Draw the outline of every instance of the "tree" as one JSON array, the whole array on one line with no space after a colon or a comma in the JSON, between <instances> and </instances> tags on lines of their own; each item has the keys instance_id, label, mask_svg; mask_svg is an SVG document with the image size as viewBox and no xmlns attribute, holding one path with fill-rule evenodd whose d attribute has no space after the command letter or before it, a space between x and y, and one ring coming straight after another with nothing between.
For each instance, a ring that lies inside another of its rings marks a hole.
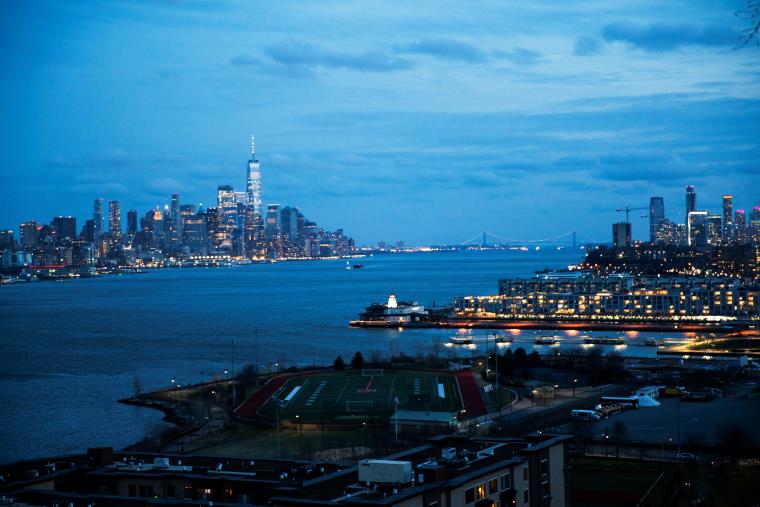
<instances>
[{"instance_id":1,"label":"tree","mask_svg":"<svg viewBox=\"0 0 760 507\"><path fill-rule=\"evenodd\" d=\"M525 367L527 364L527 352L521 347L516 349L514 355L515 365L519 368Z\"/></svg>"},{"instance_id":2,"label":"tree","mask_svg":"<svg viewBox=\"0 0 760 507\"><path fill-rule=\"evenodd\" d=\"M333 368L336 370L344 370L345 368L345 363L342 357L340 355L338 356L337 356L333 364Z\"/></svg>"},{"instance_id":3,"label":"tree","mask_svg":"<svg viewBox=\"0 0 760 507\"><path fill-rule=\"evenodd\" d=\"M357 351L353 357L350 364L351 368L358 369L362 369L364 366L364 360L362 355L360 351Z\"/></svg>"},{"instance_id":4,"label":"tree","mask_svg":"<svg viewBox=\"0 0 760 507\"><path fill-rule=\"evenodd\" d=\"M747 8L736 11L736 16L740 18L748 21L748 26L741 31L741 36L742 44L745 46L753 42L753 41L760 46L760 0L747 0Z\"/></svg>"}]
</instances>

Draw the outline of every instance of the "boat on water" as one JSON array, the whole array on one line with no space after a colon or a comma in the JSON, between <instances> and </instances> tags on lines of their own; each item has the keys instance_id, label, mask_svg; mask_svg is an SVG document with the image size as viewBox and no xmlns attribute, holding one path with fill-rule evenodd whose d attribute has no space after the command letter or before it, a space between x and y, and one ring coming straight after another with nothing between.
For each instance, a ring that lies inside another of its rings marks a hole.
<instances>
[{"instance_id":1,"label":"boat on water","mask_svg":"<svg viewBox=\"0 0 760 507\"><path fill-rule=\"evenodd\" d=\"M360 269L364 267L364 265L362 264L353 264L352 269Z\"/></svg>"},{"instance_id":2,"label":"boat on water","mask_svg":"<svg viewBox=\"0 0 760 507\"><path fill-rule=\"evenodd\" d=\"M496 343L498 344L503 343L509 343L513 342L513 337L508 335L496 335L494 338Z\"/></svg>"},{"instance_id":3,"label":"boat on water","mask_svg":"<svg viewBox=\"0 0 760 507\"><path fill-rule=\"evenodd\" d=\"M664 345L664 340L662 339L650 338L645 341L645 345L647 346L658 347Z\"/></svg>"},{"instance_id":4,"label":"boat on water","mask_svg":"<svg viewBox=\"0 0 760 507\"><path fill-rule=\"evenodd\" d=\"M454 345L470 345L474 342L473 341L471 336L454 336L449 338L449 342Z\"/></svg>"},{"instance_id":5,"label":"boat on water","mask_svg":"<svg viewBox=\"0 0 760 507\"><path fill-rule=\"evenodd\" d=\"M588 344L599 345L624 345L626 341L622 338L618 337L601 337L597 338L591 337L584 338L584 343Z\"/></svg>"},{"instance_id":6,"label":"boat on water","mask_svg":"<svg viewBox=\"0 0 760 507\"><path fill-rule=\"evenodd\" d=\"M543 337L539 337L534 340L534 344L539 345L554 345L559 343L559 340L557 336L541 336Z\"/></svg>"}]
</instances>

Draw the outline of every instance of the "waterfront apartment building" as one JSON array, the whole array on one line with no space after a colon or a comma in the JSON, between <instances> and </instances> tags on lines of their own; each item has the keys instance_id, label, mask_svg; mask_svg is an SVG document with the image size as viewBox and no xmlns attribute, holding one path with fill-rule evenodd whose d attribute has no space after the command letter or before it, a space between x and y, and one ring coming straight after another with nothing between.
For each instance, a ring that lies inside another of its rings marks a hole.
<instances>
[{"instance_id":1,"label":"waterfront apartment building","mask_svg":"<svg viewBox=\"0 0 760 507\"><path fill-rule=\"evenodd\" d=\"M455 313L461 317L525 319L639 320L707 321L760 320L760 283L727 278L634 277L626 275L616 275L605 277L585 274L564 276L551 275L525 279L507 279L499 281L499 294L494 296L468 296L455 300Z\"/></svg>"}]
</instances>

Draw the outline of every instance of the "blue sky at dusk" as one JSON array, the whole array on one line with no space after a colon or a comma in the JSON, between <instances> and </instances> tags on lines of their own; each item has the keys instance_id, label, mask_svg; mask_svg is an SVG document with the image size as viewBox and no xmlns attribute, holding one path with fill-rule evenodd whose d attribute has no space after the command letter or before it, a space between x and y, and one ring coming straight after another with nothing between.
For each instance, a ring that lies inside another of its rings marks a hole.
<instances>
[{"instance_id":1,"label":"blue sky at dusk","mask_svg":"<svg viewBox=\"0 0 760 507\"><path fill-rule=\"evenodd\" d=\"M213 204L218 183L244 190L250 133L256 134L266 202L295 205L326 229L342 227L360 243L402 239L416 244L460 242L485 229L501 236L527 239L554 236L575 228L586 237L609 242L616 206L648 206L649 195L663 195L668 217L683 222L684 186L697 186L699 208L718 212L722 193L734 194L736 208L760 205L760 47L740 47L739 32L746 23L733 14L744 1L558 2L466 2L444 5L439 2L218 2L145 0L130 2L5 2L0 21L0 77L2 112L0 227L16 229L25 220L49 221L53 215L77 215L79 228L90 215L93 198L120 199L124 216L131 207L143 212L179 192L183 203ZM649 231L637 212L632 220L635 238L644 239Z\"/></svg>"}]
</instances>

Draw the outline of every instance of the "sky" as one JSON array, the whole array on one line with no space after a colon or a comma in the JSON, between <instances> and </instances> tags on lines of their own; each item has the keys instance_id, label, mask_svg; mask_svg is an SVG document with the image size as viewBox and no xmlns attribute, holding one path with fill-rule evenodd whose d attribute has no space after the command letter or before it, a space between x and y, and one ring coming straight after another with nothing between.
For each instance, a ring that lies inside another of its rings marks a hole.
<instances>
[{"instance_id":1,"label":"sky","mask_svg":"<svg viewBox=\"0 0 760 507\"><path fill-rule=\"evenodd\" d=\"M360 244L404 240L407 244L460 243L486 230L505 239L543 239L577 229L580 239L611 241L611 223L622 219L621 206L646 207L652 194L665 197L666 217L683 223L686 185L696 185L699 208L719 212L722 193L733 194L736 208L760 205L760 46L741 44L740 33L747 23L734 13L746 5L743 0L614 2L605 1L381 2L268 2L226 1L36 2L5 1L0 24L0 137L0 227L15 229L25 220L48 222L56 215L76 215L79 227L91 216L94 197L119 200L123 211L136 208L140 215L179 192L182 203L213 205L219 183L244 191L250 134L255 134L265 202L296 206L327 230L341 227ZM647 239L648 227L642 211L632 213L633 238Z\"/></svg>"}]
</instances>

